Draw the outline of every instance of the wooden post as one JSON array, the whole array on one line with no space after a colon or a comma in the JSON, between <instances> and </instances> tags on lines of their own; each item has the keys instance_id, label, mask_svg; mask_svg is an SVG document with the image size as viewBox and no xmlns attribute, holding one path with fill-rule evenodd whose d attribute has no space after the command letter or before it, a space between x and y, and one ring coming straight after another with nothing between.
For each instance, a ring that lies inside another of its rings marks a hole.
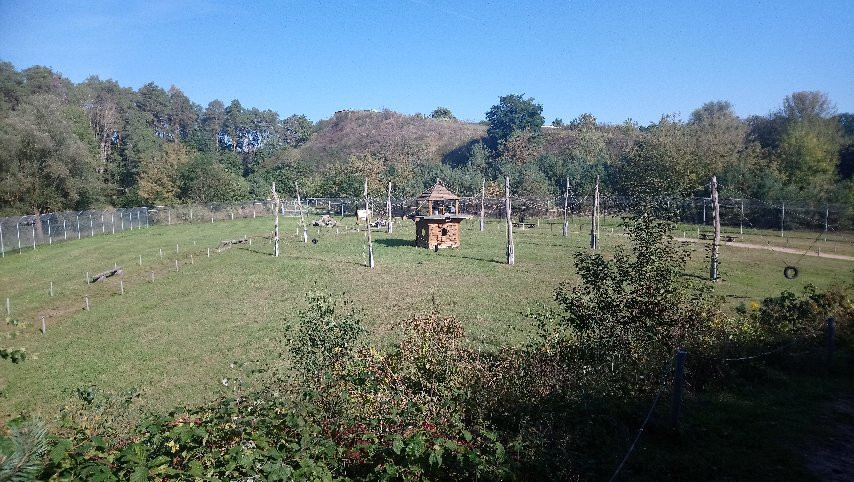
<instances>
[{"instance_id":1,"label":"wooden post","mask_svg":"<svg viewBox=\"0 0 854 482\"><path fill-rule=\"evenodd\" d=\"M368 267L373 269L375 265L372 244L372 236L370 226L370 211L368 193L368 179L366 176L364 186L364 195L366 211L366 226L368 241Z\"/></svg>"},{"instance_id":2,"label":"wooden post","mask_svg":"<svg viewBox=\"0 0 854 482\"><path fill-rule=\"evenodd\" d=\"M684 365L687 352L678 348L676 356L676 365L673 384L673 388L671 410L671 425L673 429L678 429L680 412L682 399L682 391L684 383Z\"/></svg>"},{"instance_id":3,"label":"wooden post","mask_svg":"<svg viewBox=\"0 0 854 482\"><path fill-rule=\"evenodd\" d=\"M481 200L480 219L479 226L481 232L485 231L485 221L484 217L485 213L485 178L482 178L482 185Z\"/></svg>"},{"instance_id":4,"label":"wooden post","mask_svg":"<svg viewBox=\"0 0 854 482\"><path fill-rule=\"evenodd\" d=\"M280 200L276 191L275 182L273 182L271 189L275 207L274 228L273 238L274 244L274 256L278 257L280 253L279 244L279 212ZM208 257L210 256L210 252L208 247Z\"/></svg>"},{"instance_id":5,"label":"wooden post","mask_svg":"<svg viewBox=\"0 0 854 482\"><path fill-rule=\"evenodd\" d=\"M591 232L590 245L591 249L598 249L598 220L599 186L599 176L597 175L594 193L593 206L591 216Z\"/></svg>"},{"instance_id":6,"label":"wooden post","mask_svg":"<svg viewBox=\"0 0 854 482\"><path fill-rule=\"evenodd\" d=\"M828 241L827 240L828 225L829 213L829 208L827 204L826 206L825 214L824 231L824 242Z\"/></svg>"},{"instance_id":7,"label":"wooden post","mask_svg":"<svg viewBox=\"0 0 854 482\"><path fill-rule=\"evenodd\" d=\"M833 360L835 329L835 319L831 317L826 319L826 366L828 370L832 370Z\"/></svg>"},{"instance_id":8,"label":"wooden post","mask_svg":"<svg viewBox=\"0 0 854 482\"><path fill-rule=\"evenodd\" d=\"M303 239L304 243L308 243L307 233L307 229L304 216L304 210L302 205L299 191L298 184L295 182L297 201L299 207L300 213L300 224L302 228L303 234Z\"/></svg>"},{"instance_id":9,"label":"wooden post","mask_svg":"<svg viewBox=\"0 0 854 482\"><path fill-rule=\"evenodd\" d=\"M393 231L392 211L391 196L392 182L390 180L388 183L387 206L387 233L392 235Z\"/></svg>"},{"instance_id":10,"label":"wooden post","mask_svg":"<svg viewBox=\"0 0 854 482\"><path fill-rule=\"evenodd\" d=\"M719 281L718 269L720 241L720 232L721 228L720 223L720 211L716 176L713 176L711 182L711 198L713 206L714 240L713 241L711 255L710 278L713 281Z\"/></svg>"},{"instance_id":11,"label":"wooden post","mask_svg":"<svg viewBox=\"0 0 854 482\"><path fill-rule=\"evenodd\" d=\"M509 176L505 176L505 208L507 228L507 264L511 265L515 265L515 249L513 237L513 230L511 214L511 208L510 187Z\"/></svg>"},{"instance_id":12,"label":"wooden post","mask_svg":"<svg viewBox=\"0 0 854 482\"><path fill-rule=\"evenodd\" d=\"M569 233L568 207L569 191L569 179L567 175L566 180L566 184L564 196L564 216L563 231L562 233L564 237L567 237Z\"/></svg>"}]
</instances>

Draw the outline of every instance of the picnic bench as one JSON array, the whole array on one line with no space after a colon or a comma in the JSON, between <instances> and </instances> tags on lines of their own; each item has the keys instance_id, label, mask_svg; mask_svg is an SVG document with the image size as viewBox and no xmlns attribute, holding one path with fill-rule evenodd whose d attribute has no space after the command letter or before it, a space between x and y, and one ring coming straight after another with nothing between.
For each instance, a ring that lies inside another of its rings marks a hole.
<instances>
[{"instance_id":1,"label":"picnic bench","mask_svg":"<svg viewBox=\"0 0 854 482\"><path fill-rule=\"evenodd\" d=\"M721 234L721 238L727 242L732 242L738 239L738 236L727 234ZM700 233L700 239L707 240L714 240L714 233L708 232Z\"/></svg>"}]
</instances>

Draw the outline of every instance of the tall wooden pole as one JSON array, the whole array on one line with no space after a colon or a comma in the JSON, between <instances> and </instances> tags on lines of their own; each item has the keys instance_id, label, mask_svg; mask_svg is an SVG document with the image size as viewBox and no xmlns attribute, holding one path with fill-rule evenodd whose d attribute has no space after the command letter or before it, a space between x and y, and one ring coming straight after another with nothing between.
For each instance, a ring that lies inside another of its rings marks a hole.
<instances>
[{"instance_id":1,"label":"tall wooden pole","mask_svg":"<svg viewBox=\"0 0 854 482\"><path fill-rule=\"evenodd\" d=\"M720 210L716 176L713 176L711 180L711 199L713 207L714 238L713 241L711 254L710 277L712 281L719 281L718 269L720 240Z\"/></svg>"},{"instance_id":2,"label":"tall wooden pole","mask_svg":"<svg viewBox=\"0 0 854 482\"><path fill-rule=\"evenodd\" d=\"M388 183L387 206L387 233L392 235L393 231L392 210L391 197L392 183L390 180Z\"/></svg>"},{"instance_id":3,"label":"tall wooden pole","mask_svg":"<svg viewBox=\"0 0 854 482\"><path fill-rule=\"evenodd\" d=\"M303 239L304 243L307 243L307 229L305 221L303 205L302 206L298 185L295 181L296 194L297 198L297 203L299 207L300 213L300 222L302 229L303 235Z\"/></svg>"},{"instance_id":4,"label":"tall wooden pole","mask_svg":"<svg viewBox=\"0 0 854 482\"><path fill-rule=\"evenodd\" d=\"M279 244L279 221L280 201L275 186L275 182L273 182L271 192L272 190L272 195L275 205L275 211L274 232L273 236L274 246L274 256L278 257L280 253Z\"/></svg>"},{"instance_id":5,"label":"tall wooden pole","mask_svg":"<svg viewBox=\"0 0 854 482\"><path fill-rule=\"evenodd\" d=\"M485 196L485 177L482 181L481 203L480 216L480 222L479 224L480 230L482 233L485 229L485 222L484 218L485 210L484 206Z\"/></svg>"},{"instance_id":6,"label":"tall wooden pole","mask_svg":"<svg viewBox=\"0 0 854 482\"><path fill-rule=\"evenodd\" d=\"M368 180L366 176L364 186L364 195L366 211L366 226L368 241L368 267L373 269L375 265L372 244L372 237L370 225L370 214L368 192Z\"/></svg>"},{"instance_id":7,"label":"tall wooden pole","mask_svg":"<svg viewBox=\"0 0 854 482\"><path fill-rule=\"evenodd\" d=\"M591 232L590 245L591 249L598 249L598 235L599 231L598 226L599 194L599 176L597 175L594 193L593 206L591 216Z\"/></svg>"},{"instance_id":8,"label":"tall wooden pole","mask_svg":"<svg viewBox=\"0 0 854 482\"><path fill-rule=\"evenodd\" d=\"M568 222L568 210L569 188L569 179L567 175L566 180L566 185L564 197L564 212L563 235L564 237L568 236L569 227Z\"/></svg>"},{"instance_id":9,"label":"tall wooden pole","mask_svg":"<svg viewBox=\"0 0 854 482\"><path fill-rule=\"evenodd\" d=\"M505 207L507 227L507 262L510 266L515 264L515 248L513 238L513 229L511 215L511 210L510 187L509 177L505 175Z\"/></svg>"}]
</instances>

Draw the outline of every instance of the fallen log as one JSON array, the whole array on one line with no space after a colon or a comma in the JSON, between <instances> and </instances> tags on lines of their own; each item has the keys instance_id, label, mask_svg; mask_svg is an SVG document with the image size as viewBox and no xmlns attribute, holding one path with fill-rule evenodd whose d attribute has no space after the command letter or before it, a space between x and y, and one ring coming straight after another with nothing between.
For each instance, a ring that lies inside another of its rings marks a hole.
<instances>
[{"instance_id":1,"label":"fallen log","mask_svg":"<svg viewBox=\"0 0 854 482\"><path fill-rule=\"evenodd\" d=\"M121 275L123 272L122 267L118 267L95 275L90 278L90 283L94 283L101 280L117 275Z\"/></svg>"}]
</instances>

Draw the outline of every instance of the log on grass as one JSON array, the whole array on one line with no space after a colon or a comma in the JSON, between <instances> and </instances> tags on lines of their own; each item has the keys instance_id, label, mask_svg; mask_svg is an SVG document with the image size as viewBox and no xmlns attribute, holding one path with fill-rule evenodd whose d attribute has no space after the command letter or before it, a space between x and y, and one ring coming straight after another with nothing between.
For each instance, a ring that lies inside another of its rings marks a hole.
<instances>
[{"instance_id":1,"label":"log on grass","mask_svg":"<svg viewBox=\"0 0 854 482\"><path fill-rule=\"evenodd\" d=\"M111 277L115 275L121 275L123 271L121 267L115 267L115 268L95 275L90 278L89 282L92 283Z\"/></svg>"}]
</instances>

